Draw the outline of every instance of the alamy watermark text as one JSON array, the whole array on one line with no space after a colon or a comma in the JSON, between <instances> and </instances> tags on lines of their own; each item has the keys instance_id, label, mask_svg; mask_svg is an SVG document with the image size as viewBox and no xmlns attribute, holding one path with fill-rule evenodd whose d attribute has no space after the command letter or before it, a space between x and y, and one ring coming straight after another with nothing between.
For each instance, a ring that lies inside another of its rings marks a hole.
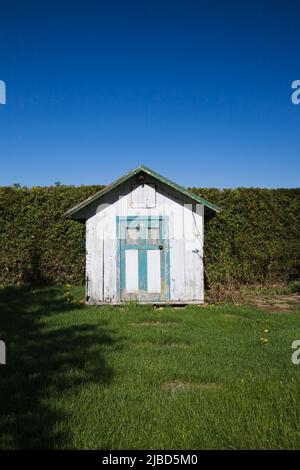
<instances>
[{"instance_id":1,"label":"alamy watermark text","mask_svg":"<svg viewBox=\"0 0 300 470\"><path fill-rule=\"evenodd\" d=\"M291 96L291 100L293 104L298 105L300 104L300 80L294 80L291 86L294 91L293 92Z\"/></svg>"},{"instance_id":2,"label":"alamy watermark text","mask_svg":"<svg viewBox=\"0 0 300 470\"><path fill-rule=\"evenodd\" d=\"M291 361L292 360L293 365L299 365L300 363L300 340L294 340L292 344L292 349L296 350L292 353Z\"/></svg>"},{"instance_id":3,"label":"alamy watermark text","mask_svg":"<svg viewBox=\"0 0 300 470\"><path fill-rule=\"evenodd\" d=\"M6 345L4 341L2 340L0 340L0 365L2 365L6 364Z\"/></svg>"},{"instance_id":4,"label":"alamy watermark text","mask_svg":"<svg viewBox=\"0 0 300 470\"><path fill-rule=\"evenodd\" d=\"M6 104L6 85L4 81L2 80L0 80L0 104Z\"/></svg>"}]
</instances>

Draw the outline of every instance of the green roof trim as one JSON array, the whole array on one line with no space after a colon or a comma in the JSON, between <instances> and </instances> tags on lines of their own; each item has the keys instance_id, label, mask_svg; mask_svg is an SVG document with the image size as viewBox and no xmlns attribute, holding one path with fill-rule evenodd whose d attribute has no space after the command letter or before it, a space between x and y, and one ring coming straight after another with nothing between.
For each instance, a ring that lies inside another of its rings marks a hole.
<instances>
[{"instance_id":1,"label":"green roof trim","mask_svg":"<svg viewBox=\"0 0 300 470\"><path fill-rule=\"evenodd\" d=\"M184 187L177 184L173 182L159 174L143 165L140 166L114 181L103 189L99 191L90 197L68 210L65 214L66 218L71 218L77 212L87 206L91 203L100 198L123 183L129 179L142 171L147 174L170 187L183 194L195 201L202 204L212 210L218 213L222 210L219 207L212 203L199 196L188 190Z\"/></svg>"}]
</instances>

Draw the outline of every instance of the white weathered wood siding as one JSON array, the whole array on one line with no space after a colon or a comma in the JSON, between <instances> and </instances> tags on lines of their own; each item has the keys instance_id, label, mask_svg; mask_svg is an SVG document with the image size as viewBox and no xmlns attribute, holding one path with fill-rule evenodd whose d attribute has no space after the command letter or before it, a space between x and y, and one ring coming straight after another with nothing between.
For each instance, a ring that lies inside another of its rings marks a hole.
<instances>
[{"instance_id":1,"label":"white weathered wood siding","mask_svg":"<svg viewBox=\"0 0 300 470\"><path fill-rule=\"evenodd\" d=\"M170 280L170 302L203 302L204 292L203 265L204 209L202 204L191 203L187 197L164 185L148 178L144 192L128 181L101 198L101 203L95 203L94 207L89 209L89 214L86 223L86 246L87 252L86 263L87 295L90 303L98 303L102 302L119 303L117 275L118 275L117 263L119 243L117 239L117 231L116 216L168 216L169 224ZM149 276L151 287L155 292L158 274L150 271ZM136 261L134 253L127 252L129 266ZM137 286L137 280L131 276L130 285L134 292ZM148 256L158 256L152 253Z\"/></svg>"}]
</instances>

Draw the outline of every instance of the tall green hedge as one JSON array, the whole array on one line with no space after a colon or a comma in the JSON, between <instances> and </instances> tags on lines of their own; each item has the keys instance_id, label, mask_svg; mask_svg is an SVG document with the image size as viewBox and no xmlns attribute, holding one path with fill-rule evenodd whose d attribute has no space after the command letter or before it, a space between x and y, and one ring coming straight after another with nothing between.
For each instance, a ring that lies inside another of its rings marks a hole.
<instances>
[{"instance_id":1,"label":"tall green hedge","mask_svg":"<svg viewBox=\"0 0 300 470\"><path fill-rule=\"evenodd\" d=\"M29 189L17 189L9 187L0 188L0 284L21 283L27 282L34 283L40 283L83 282L84 278L85 254L84 242L85 232L85 225L64 219L64 211L93 194L102 187L96 186L79 187L59 186L57 187L36 187Z\"/></svg>"},{"instance_id":2,"label":"tall green hedge","mask_svg":"<svg viewBox=\"0 0 300 470\"><path fill-rule=\"evenodd\" d=\"M300 189L267 189L245 188L219 190L217 189L193 188L193 191L223 208L221 213L206 220L205 235L205 269L208 282L227 283L231 282L245 283L283 281L300 277ZM0 188L0 284L22 283L26 282L35 283L76 283L84 281L85 236L83 224L64 219L64 211L99 190L101 186L58 186L56 187L36 187L29 189L6 187Z\"/></svg>"},{"instance_id":3,"label":"tall green hedge","mask_svg":"<svg viewBox=\"0 0 300 470\"><path fill-rule=\"evenodd\" d=\"M205 262L207 277L210 282L228 283L233 282L246 283L286 281L300 277L300 189L270 189L248 188L226 189L221 191L217 189L194 189L195 192L220 206L223 210L215 217L207 221L205 235Z\"/></svg>"}]
</instances>

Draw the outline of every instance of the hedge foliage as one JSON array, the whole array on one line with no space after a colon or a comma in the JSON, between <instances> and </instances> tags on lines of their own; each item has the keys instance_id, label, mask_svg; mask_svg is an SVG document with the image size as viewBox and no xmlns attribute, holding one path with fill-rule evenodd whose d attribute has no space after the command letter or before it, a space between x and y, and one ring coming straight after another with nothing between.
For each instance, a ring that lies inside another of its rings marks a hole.
<instances>
[{"instance_id":1,"label":"hedge foliage","mask_svg":"<svg viewBox=\"0 0 300 470\"><path fill-rule=\"evenodd\" d=\"M96 186L79 187L59 186L56 187L34 187L30 189L17 189L9 187L0 188L0 284L21 283L54 283L83 282L84 278L85 256L85 225L64 219L64 211L93 194L102 187Z\"/></svg>"},{"instance_id":2,"label":"hedge foliage","mask_svg":"<svg viewBox=\"0 0 300 470\"><path fill-rule=\"evenodd\" d=\"M193 188L193 191L223 208L221 213L205 221L205 267L206 277L209 283L248 283L285 281L300 278L300 189L267 189L245 188L218 190L218 189ZM102 186L58 186L56 187L35 187L30 189L7 187L0 188L0 284L5 285L13 283L84 283L85 249L85 241L84 224L64 219L64 212L77 203L99 190Z\"/></svg>"},{"instance_id":3,"label":"hedge foliage","mask_svg":"<svg viewBox=\"0 0 300 470\"><path fill-rule=\"evenodd\" d=\"M300 189L270 189L248 188L226 189L221 191L217 189L193 189L195 192L218 205L223 209L220 214L206 222L205 239L205 262L207 278L210 283L261 283L286 282L300 277Z\"/></svg>"}]
</instances>

